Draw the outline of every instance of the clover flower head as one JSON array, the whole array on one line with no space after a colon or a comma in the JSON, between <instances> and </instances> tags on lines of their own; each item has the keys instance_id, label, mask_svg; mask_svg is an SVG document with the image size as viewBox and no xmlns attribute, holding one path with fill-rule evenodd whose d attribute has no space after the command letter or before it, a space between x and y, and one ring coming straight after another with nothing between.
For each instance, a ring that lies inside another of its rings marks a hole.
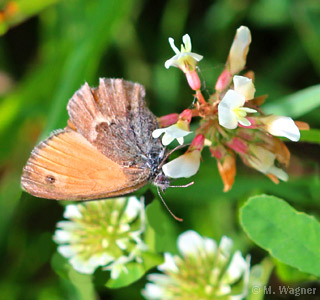
<instances>
[{"instance_id":1,"label":"clover flower head","mask_svg":"<svg viewBox=\"0 0 320 300\"><path fill-rule=\"evenodd\" d=\"M190 36L186 33L183 37L183 45L181 45L181 50L180 50L175 46L173 38L169 38L169 42L171 47L176 54L176 55L171 58L165 62L165 66L167 69L172 66L179 68L185 73L187 73L194 70L198 62L202 60L203 56L200 55L195 53L191 52L192 47L191 42Z\"/></svg>"},{"instance_id":2,"label":"clover flower head","mask_svg":"<svg viewBox=\"0 0 320 300\"><path fill-rule=\"evenodd\" d=\"M294 121L289 117L279 116L269 115L271 116L264 117L260 119L263 124L265 128L271 135L276 136L282 136L296 142L300 139L300 132Z\"/></svg>"},{"instance_id":3,"label":"clover flower head","mask_svg":"<svg viewBox=\"0 0 320 300\"><path fill-rule=\"evenodd\" d=\"M179 178L183 177L187 178L195 175L198 171L200 166L201 152L204 145L205 140L204 136L200 134L195 137L187 151L182 155L163 165L162 169L165 175L172 178Z\"/></svg>"},{"instance_id":4,"label":"clover flower head","mask_svg":"<svg viewBox=\"0 0 320 300\"><path fill-rule=\"evenodd\" d=\"M252 144L249 147L251 154L248 158L248 162L250 166L264 174L274 176L284 181L288 181L288 174L280 168L276 167L274 163L275 163L276 158L277 158L275 154L269 151L263 147L258 145Z\"/></svg>"},{"instance_id":5,"label":"clover flower head","mask_svg":"<svg viewBox=\"0 0 320 300\"><path fill-rule=\"evenodd\" d=\"M255 113L256 110L246 107L244 107L245 101L245 96L231 89L230 88L222 99L218 106L218 114L219 124L224 127L228 129L235 129L239 123L244 126L250 126L251 122L246 118L247 113Z\"/></svg>"},{"instance_id":6,"label":"clover flower head","mask_svg":"<svg viewBox=\"0 0 320 300\"><path fill-rule=\"evenodd\" d=\"M142 231L139 217L143 212L141 202L136 197L118 198L111 200L92 201L76 205L72 204L65 207L64 217L69 220L57 222L57 227L53 239L59 245L57 250L63 256L68 259L73 268L81 273L88 274L92 274L96 268L101 267L111 271L111 277L114 279L118 277L121 272L125 272L127 263L134 260L139 261L139 256L147 248L140 238Z\"/></svg>"},{"instance_id":7,"label":"clover flower head","mask_svg":"<svg viewBox=\"0 0 320 300\"><path fill-rule=\"evenodd\" d=\"M249 277L249 256L245 260L238 250L232 256L232 240L227 237L222 238L219 245L212 239L200 236L196 231L187 231L179 236L178 241L178 248L181 255L173 255L169 253L165 253L165 262L157 268L164 274L151 274L147 277L151 282L147 284L142 292L143 296L147 299L158 300L162 299L173 300L178 299L191 300L195 299L212 300L218 299L235 300L243 299L247 293Z\"/></svg>"}]
</instances>

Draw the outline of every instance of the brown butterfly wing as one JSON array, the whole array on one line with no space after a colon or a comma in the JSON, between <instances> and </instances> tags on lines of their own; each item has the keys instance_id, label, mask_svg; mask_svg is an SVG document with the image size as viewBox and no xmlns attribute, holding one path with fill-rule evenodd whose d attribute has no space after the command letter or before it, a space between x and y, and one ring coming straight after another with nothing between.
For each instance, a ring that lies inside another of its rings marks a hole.
<instances>
[{"instance_id":1,"label":"brown butterfly wing","mask_svg":"<svg viewBox=\"0 0 320 300\"><path fill-rule=\"evenodd\" d=\"M141 170L133 167L129 168L124 168L105 156L92 145L82 136L78 133L70 129L54 132L51 137L39 144L33 151L23 171L21 182L25 190L31 194L38 197L59 200L81 200L96 199L121 195L134 191L147 183L147 179L144 175L139 182L130 180L134 173L141 175Z\"/></svg>"},{"instance_id":2,"label":"brown butterfly wing","mask_svg":"<svg viewBox=\"0 0 320 300\"><path fill-rule=\"evenodd\" d=\"M87 83L78 90L70 100L67 107L70 117L67 130L54 134L47 140L36 147L26 165L22 178L22 185L30 193L39 197L55 199L83 200L117 196L129 193L140 188L150 180L151 168L155 161L149 157L159 157L160 162L164 153L164 149L159 140L152 138L151 132L158 127L156 118L145 105L144 97L145 93L144 89L141 85L118 79L100 79L99 88L91 89Z\"/></svg>"}]
</instances>

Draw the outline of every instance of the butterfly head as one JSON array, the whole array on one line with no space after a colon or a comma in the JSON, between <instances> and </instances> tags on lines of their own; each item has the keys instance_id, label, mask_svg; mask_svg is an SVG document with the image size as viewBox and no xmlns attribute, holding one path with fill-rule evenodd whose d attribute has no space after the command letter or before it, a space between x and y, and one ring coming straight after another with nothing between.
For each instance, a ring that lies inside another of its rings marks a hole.
<instances>
[{"instance_id":1,"label":"butterfly head","mask_svg":"<svg viewBox=\"0 0 320 300\"><path fill-rule=\"evenodd\" d=\"M159 187L162 191L166 190L170 185L170 179L162 173L162 170L155 178L153 182L155 186Z\"/></svg>"}]
</instances>

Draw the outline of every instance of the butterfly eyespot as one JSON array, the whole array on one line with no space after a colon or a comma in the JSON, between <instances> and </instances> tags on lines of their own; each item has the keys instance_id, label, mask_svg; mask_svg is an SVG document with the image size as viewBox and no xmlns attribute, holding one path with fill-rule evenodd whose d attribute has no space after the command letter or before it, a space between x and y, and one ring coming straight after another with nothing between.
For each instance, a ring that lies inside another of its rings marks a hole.
<instances>
[{"instance_id":1,"label":"butterfly eyespot","mask_svg":"<svg viewBox=\"0 0 320 300\"><path fill-rule=\"evenodd\" d=\"M46 182L52 184L54 183L56 179L54 179L56 178L51 175L47 175L46 178Z\"/></svg>"}]
</instances>

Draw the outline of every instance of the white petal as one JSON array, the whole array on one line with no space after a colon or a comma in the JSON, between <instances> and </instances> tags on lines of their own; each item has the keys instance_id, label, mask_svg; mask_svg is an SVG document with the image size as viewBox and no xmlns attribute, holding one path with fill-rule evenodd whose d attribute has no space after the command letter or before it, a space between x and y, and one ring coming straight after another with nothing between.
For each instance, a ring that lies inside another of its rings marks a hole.
<instances>
[{"instance_id":1,"label":"white petal","mask_svg":"<svg viewBox=\"0 0 320 300\"><path fill-rule=\"evenodd\" d=\"M122 222L130 223L132 221L138 216L141 211L141 202L135 197L129 197L128 203L123 214L121 221Z\"/></svg>"},{"instance_id":2,"label":"white petal","mask_svg":"<svg viewBox=\"0 0 320 300\"><path fill-rule=\"evenodd\" d=\"M130 230L130 225L126 223L122 223L121 225L121 222L118 229L118 233L122 233L127 232Z\"/></svg>"},{"instance_id":3,"label":"white petal","mask_svg":"<svg viewBox=\"0 0 320 300\"><path fill-rule=\"evenodd\" d=\"M169 126L166 131L166 133L170 135L175 138L178 138L186 136L191 133L193 132L185 130L184 130L180 128L175 124L170 126Z\"/></svg>"},{"instance_id":4,"label":"white petal","mask_svg":"<svg viewBox=\"0 0 320 300\"><path fill-rule=\"evenodd\" d=\"M66 231L72 231L78 229L79 229L79 224L75 223L77 222L69 221L59 221L56 225L56 227Z\"/></svg>"},{"instance_id":5,"label":"white petal","mask_svg":"<svg viewBox=\"0 0 320 300\"><path fill-rule=\"evenodd\" d=\"M253 144L252 144L248 147L250 147L250 151L252 152L253 156L249 157L248 161L252 167L265 174L271 167L274 163L276 157L273 153L267 150L260 146L257 146Z\"/></svg>"},{"instance_id":6,"label":"white petal","mask_svg":"<svg viewBox=\"0 0 320 300\"><path fill-rule=\"evenodd\" d=\"M164 257L165 261L163 264L158 266L158 270L162 271L166 272L164 271L178 272L179 270L174 260L173 256L169 253L165 252L167 253L164 253Z\"/></svg>"},{"instance_id":7,"label":"white petal","mask_svg":"<svg viewBox=\"0 0 320 300\"><path fill-rule=\"evenodd\" d=\"M238 122L235 113L229 107L222 103L221 105L221 102L218 106L218 114L219 124L224 127L228 129L234 129L238 126Z\"/></svg>"},{"instance_id":8,"label":"white petal","mask_svg":"<svg viewBox=\"0 0 320 300\"><path fill-rule=\"evenodd\" d=\"M60 254L66 258L69 258L76 255L77 253L77 251L75 251L75 248L69 245L62 245L57 248L57 250Z\"/></svg>"},{"instance_id":9,"label":"white petal","mask_svg":"<svg viewBox=\"0 0 320 300\"><path fill-rule=\"evenodd\" d=\"M229 55L230 70L232 74L236 74L237 73L243 69L246 63L246 57L248 50L249 45L251 42L251 35L250 31L247 27L243 26L241 26L237 31L236 35L231 47Z\"/></svg>"},{"instance_id":10,"label":"white petal","mask_svg":"<svg viewBox=\"0 0 320 300\"><path fill-rule=\"evenodd\" d=\"M178 67L180 67L179 60L180 56L181 58L181 54L178 54L174 56L165 62L165 66L167 69L171 67L172 66L180 68Z\"/></svg>"},{"instance_id":11,"label":"white petal","mask_svg":"<svg viewBox=\"0 0 320 300\"><path fill-rule=\"evenodd\" d=\"M140 246L140 244L142 248L146 246L145 245L143 241L141 239L141 232L142 234L141 230L137 230L139 231L132 231L128 233L131 238Z\"/></svg>"},{"instance_id":12,"label":"white petal","mask_svg":"<svg viewBox=\"0 0 320 300\"><path fill-rule=\"evenodd\" d=\"M190 177L194 175L198 172L200 165L200 161L201 155L200 151L196 150L193 151L189 152L188 152L171 161L163 166L162 169L165 175L172 178Z\"/></svg>"},{"instance_id":13,"label":"white petal","mask_svg":"<svg viewBox=\"0 0 320 300\"><path fill-rule=\"evenodd\" d=\"M184 138L182 137L178 138L177 139L178 143L181 145L183 145L184 141Z\"/></svg>"},{"instance_id":14,"label":"white petal","mask_svg":"<svg viewBox=\"0 0 320 300\"><path fill-rule=\"evenodd\" d=\"M124 272L124 273L128 273L128 271L127 267L123 264L116 264L112 267L111 272L111 278L113 279L117 279L120 275L120 274Z\"/></svg>"},{"instance_id":15,"label":"white petal","mask_svg":"<svg viewBox=\"0 0 320 300\"><path fill-rule=\"evenodd\" d=\"M84 274L93 274L95 270L96 267L89 264L88 261L83 260L83 259L78 256L73 256L69 261L70 263L76 271L77 271Z\"/></svg>"},{"instance_id":16,"label":"white petal","mask_svg":"<svg viewBox=\"0 0 320 300\"><path fill-rule=\"evenodd\" d=\"M188 54L197 61L199 62L200 61L203 59L203 56L192 52L189 52Z\"/></svg>"},{"instance_id":17,"label":"white petal","mask_svg":"<svg viewBox=\"0 0 320 300\"><path fill-rule=\"evenodd\" d=\"M169 39L169 43L171 47L176 54L180 54L180 50L176 47L174 43L174 39L170 37Z\"/></svg>"},{"instance_id":18,"label":"white petal","mask_svg":"<svg viewBox=\"0 0 320 300\"><path fill-rule=\"evenodd\" d=\"M255 88L251 79L248 78L243 76L237 76L237 75L233 77L234 89L237 92L243 95L244 95L246 100L249 100L254 98L255 90Z\"/></svg>"},{"instance_id":19,"label":"white petal","mask_svg":"<svg viewBox=\"0 0 320 300\"><path fill-rule=\"evenodd\" d=\"M197 255L200 249L200 251L204 251L205 247L204 241L202 237L196 232L191 230L185 232L178 237L178 243L177 241L179 251L185 256L193 255Z\"/></svg>"},{"instance_id":20,"label":"white petal","mask_svg":"<svg viewBox=\"0 0 320 300\"><path fill-rule=\"evenodd\" d=\"M142 291L142 295L147 299L155 300L159 300L164 299L164 293L163 288L157 285L149 283L147 283L144 290Z\"/></svg>"},{"instance_id":21,"label":"white petal","mask_svg":"<svg viewBox=\"0 0 320 300\"><path fill-rule=\"evenodd\" d=\"M171 134L165 133L162 138L162 144L165 146L169 145L172 141L174 141L175 138L170 135Z\"/></svg>"},{"instance_id":22,"label":"white petal","mask_svg":"<svg viewBox=\"0 0 320 300\"><path fill-rule=\"evenodd\" d=\"M219 246L219 251L221 251L226 254L230 254L233 244L233 242L229 237L225 236L223 236L220 241Z\"/></svg>"},{"instance_id":23,"label":"white petal","mask_svg":"<svg viewBox=\"0 0 320 300\"><path fill-rule=\"evenodd\" d=\"M222 104L227 106L232 109L241 107L243 106L245 102L245 96L233 90L228 90L227 92L221 101L219 105L221 105Z\"/></svg>"},{"instance_id":24,"label":"white petal","mask_svg":"<svg viewBox=\"0 0 320 300\"><path fill-rule=\"evenodd\" d=\"M184 47L186 52L191 52L192 47L191 42L190 36L187 34L185 34L182 39L183 39Z\"/></svg>"},{"instance_id":25,"label":"white petal","mask_svg":"<svg viewBox=\"0 0 320 300\"><path fill-rule=\"evenodd\" d=\"M250 126L251 124L251 123L248 119L244 118L238 118L238 122L242 125L245 126Z\"/></svg>"},{"instance_id":26,"label":"white petal","mask_svg":"<svg viewBox=\"0 0 320 300\"><path fill-rule=\"evenodd\" d=\"M283 181L287 181L289 178L287 173L281 169L276 167L274 165L272 166L268 169L266 173L270 173L274 175L278 178L282 180Z\"/></svg>"},{"instance_id":27,"label":"white petal","mask_svg":"<svg viewBox=\"0 0 320 300\"><path fill-rule=\"evenodd\" d=\"M147 276L148 280L158 284L161 285L168 285L166 284L170 283L171 279L169 276L162 274L156 273L152 273Z\"/></svg>"},{"instance_id":28,"label":"white petal","mask_svg":"<svg viewBox=\"0 0 320 300\"><path fill-rule=\"evenodd\" d=\"M257 110L250 108L246 107L242 107L241 109L248 113L256 113L257 111Z\"/></svg>"},{"instance_id":29,"label":"white petal","mask_svg":"<svg viewBox=\"0 0 320 300\"><path fill-rule=\"evenodd\" d=\"M220 284L218 287L217 292L216 290L216 294L217 296L221 296L225 295L230 294L231 290L231 287L228 285Z\"/></svg>"},{"instance_id":30,"label":"white petal","mask_svg":"<svg viewBox=\"0 0 320 300\"><path fill-rule=\"evenodd\" d=\"M66 243L70 242L72 237L71 233L67 231L61 230L57 229L59 230L56 230L54 236L53 235L53 240L57 243L63 244Z\"/></svg>"},{"instance_id":31,"label":"white petal","mask_svg":"<svg viewBox=\"0 0 320 300\"><path fill-rule=\"evenodd\" d=\"M271 134L275 136L282 136L287 138L293 141L298 141L300 138L300 132L298 128L294 122L290 117L278 116L267 116L269 117L261 118L262 122L266 124L266 130Z\"/></svg>"},{"instance_id":32,"label":"white petal","mask_svg":"<svg viewBox=\"0 0 320 300\"><path fill-rule=\"evenodd\" d=\"M205 249L208 254L215 254L217 250L217 243L212 239L208 238L204 238L205 248Z\"/></svg>"},{"instance_id":33,"label":"white petal","mask_svg":"<svg viewBox=\"0 0 320 300\"><path fill-rule=\"evenodd\" d=\"M247 268L247 263L245 259L242 256L240 251L236 251L233 256L231 261L224 275L223 274L222 282L226 284L231 284L235 282L240 279L240 278L245 272Z\"/></svg>"},{"instance_id":34,"label":"white petal","mask_svg":"<svg viewBox=\"0 0 320 300\"><path fill-rule=\"evenodd\" d=\"M246 268L243 277L243 289L241 293L242 294L236 295L232 295L230 299L231 300L240 300L245 298L248 294L249 281L250 273L250 259L251 259L249 255L246 258Z\"/></svg>"},{"instance_id":35,"label":"white petal","mask_svg":"<svg viewBox=\"0 0 320 300\"><path fill-rule=\"evenodd\" d=\"M71 204L66 206L64 214L63 213L64 218L72 219L73 218L81 218L82 216L82 215L78 207L78 205L75 205Z\"/></svg>"},{"instance_id":36,"label":"white petal","mask_svg":"<svg viewBox=\"0 0 320 300\"><path fill-rule=\"evenodd\" d=\"M166 146L170 144L174 139L176 139L180 138L179 141L180 143L181 141L181 137L183 137L193 132L185 130L184 130L179 127L177 123L175 124L163 129L158 129L154 130L152 134L154 138L158 137L163 133L165 133L162 139L162 144ZM182 138L182 142L183 144L183 140Z\"/></svg>"},{"instance_id":37,"label":"white petal","mask_svg":"<svg viewBox=\"0 0 320 300\"><path fill-rule=\"evenodd\" d=\"M116 240L116 242L115 242L118 247L122 250L126 250L128 246L129 242L129 239L127 238L124 238Z\"/></svg>"},{"instance_id":38,"label":"white petal","mask_svg":"<svg viewBox=\"0 0 320 300\"><path fill-rule=\"evenodd\" d=\"M152 132L152 136L153 138L157 138L160 137L161 134L165 132L166 132L166 128L162 128L160 129L156 129Z\"/></svg>"},{"instance_id":39,"label":"white petal","mask_svg":"<svg viewBox=\"0 0 320 300\"><path fill-rule=\"evenodd\" d=\"M105 253L101 253L103 254L97 254L91 257L90 258L88 262L88 263L96 268L100 266L102 266L106 265L115 259L114 257Z\"/></svg>"}]
</instances>

